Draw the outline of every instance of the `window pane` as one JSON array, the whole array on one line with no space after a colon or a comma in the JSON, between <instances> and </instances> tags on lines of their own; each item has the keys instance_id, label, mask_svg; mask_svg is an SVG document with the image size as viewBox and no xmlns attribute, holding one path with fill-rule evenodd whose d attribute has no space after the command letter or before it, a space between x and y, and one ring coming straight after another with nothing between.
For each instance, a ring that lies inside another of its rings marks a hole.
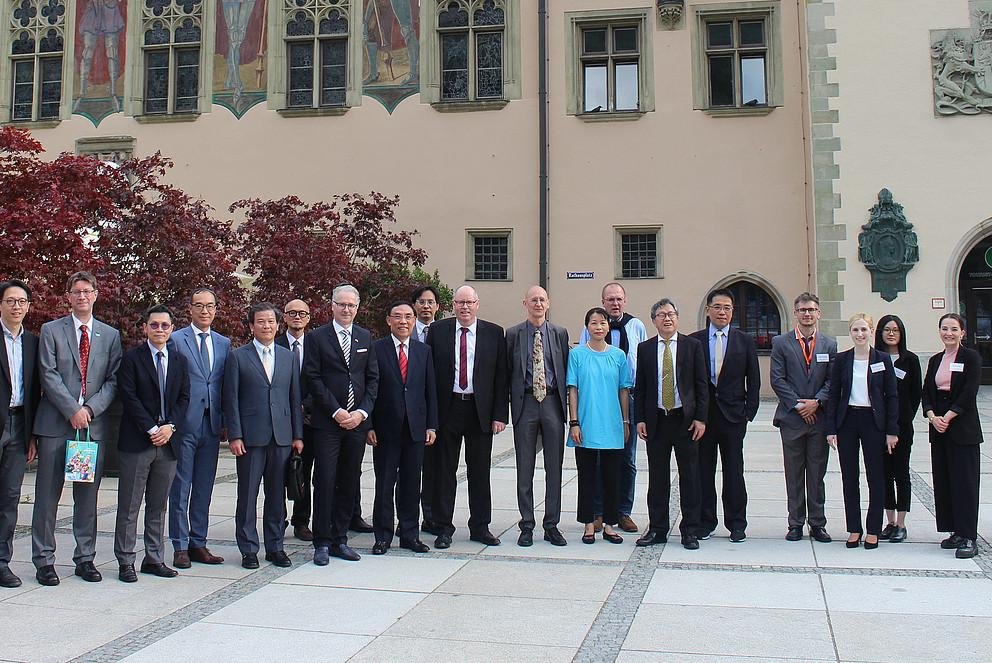
<instances>
[{"instance_id":1,"label":"window pane","mask_svg":"<svg viewBox=\"0 0 992 663\"><path fill-rule=\"evenodd\" d=\"M773 337L779 334L781 329L781 318L777 306L765 290L755 284L744 282L738 282L728 288L733 292L736 303L734 317L731 324L752 336L755 340L759 350L770 350Z\"/></svg>"},{"instance_id":2,"label":"window pane","mask_svg":"<svg viewBox=\"0 0 992 663\"><path fill-rule=\"evenodd\" d=\"M584 112L592 112L609 111L607 96L607 67L601 63L596 65L586 65L583 72L584 82Z\"/></svg>"},{"instance_id":3,"label":"window pane","mask_svg":"<svg viewBox=\"0 0 992 663\"><path fill-rule=\"evenodd\" d=\"M487 32L477 34L476 47L477 98L502 98L503 94L502 59L503 59L502 44L503 32Z\"/></svg>"},{"instance_id":4,"label":"window pane","mask_svg":"<svg viewBox=\"0 0 992 663\"><path fill-rule=\"evenodd\" d=\"M48 53L59 52L63 50L63 39L56 29L49 29L44 37L40 40L38 49L40 53Z\"/></svg>"},{"instance_id":5,"label":"window pane","mask_svg":"<svg viewBox=\"0 0 992 663\"><path fill-rule=\"evenodd\" d=\"M345 103L346 87L346 67L347 39L334 39L321 41L321 105L340 105Z\"/></svg>"},{"instance_id":6,"label":"window pane","mask_svg":"<svg viewBox=\"0 0 992 663\"><path fill-rule=\"evenodd\" d=\"M742 103L746 106L767 105L765 62L764 56L757 57L747 57L741 59Z\"/></svg>"},{"instance_id":7,"label":"window pane","mask_svg":"<svg viewBox=\"0 0 992 663\"><path fill-rule=\"evenodd\" d=\"M320 34L325 35L347 35L348 29L348 24L347 20L340 11L335 9L330 12L327 17L321 20L319 26Z\"/></svg>"},{"instance_id":8,"label":"window pane","mask_svg":"<svg viewBox=\"0 0 992 663\"><path fill-rule=\"evenodd\" d=\"M733 46L732 23L729 22L725 23L711 23L707 24L707 48L724 48Z\"/></svg>"},{"instance_id":9,"label":"window pane","mask_svg":"<svg viewBox=\"0 0 992 663\"><path fill-rule=\"evenodd\" d=\"M626 27L624 28L617 28L613 30L614 44L614 52L621 53L638 52L637 27Z\"/></svg>"},{"instance_id":10,"label":"window pane","mask_svg":"<svg viewBox=\"0 0 992 663\"><path fill-rule=\"evenodd\" d=\"M757 21L742 21L739 25L739 32L740 36L739 43L741 47L756 46L765 46L764 29L764 20Z\"/></svg>"},{"instance_id":11,"label":"window pane","mask_svg":"<svg viewBox=\"0 0 992 663\"><path fill-rule=\"evenodd\" d=\"M40 60L41 78L40 104L38 118L43 119L57 118L59 114L59 108L61 100L62 74L62 57L49 57Z\"/></svg>"},{"instance_id":12,"label":"window pane","mask_svg":"<svg viewBox=\"0 0 992 663\"><path fill-rule=\"evenodd\" d=\"M710 89L710 106L734 106L733 56L727 55L725 56L712 56L708 58L709 63Z\"/></svg>"},{"instance_id":13,"label":"window pane","mask_svg":"<svg viewBox=\"0 0 992 663\"><path fill-rule=\"evenodd\" d=\"M459 7L458 2L450 2L447 8L438 13L438 26L442 28L451 27L464 27L468 26L468 13Z\"/></svg>"},{"instance_id":14,"label":"window pane","mask_svg":"<svg viewBox=\"0 0 992 663\"><path fill-rule=\"evenodd\" d=\"M468 100L468 32L451 34L442 34L441 40L442 85L441 98L445 100Z\"/></svg>"},{"instance_id":15,"label":"window pane","mask_svg":"<svg viewBox=\"0 0 992 663\"><path fill-rule=\"evenodd\" d=\"M306 13L301 11L296 13L295 17L286 22L286 34L289 36L305 36L314 34L315 27L313 19Z\"/></svg>"},{"instance_id":16,"label":"window pane","mask_svg":"<svg viewBox=\"0 0 992 663\"><path fill-rule=\"evenodd\" d=\"M180 43L200 42L201 34L200 27L193 22L192 19L186 19L175 30L175 42Z\"/></svg>"},{"instance_id":17,"label":"window pane","mask_svg":"<svg viewBox=\"0 0 992 663\"><path fill-rule=\"evenodd\" d=\"M12 42L11 53L14 55L20 55L33 54L35 51L35 41L28 32L24 31L19 34L17 39Z\"/></svg>"},{"instance_id":18,"label":"window pane","mask_svg":"<svg viewBox=\"0 0 992 663\"><path fill-rule=\"evenodd\" d=\"M169 52L166 50L146 51L145 68L145 113L151 114L168 112L169 66Z\"/></svg>"},{"instance_id":19,"label":"window pane","mask_svg":"<svg viewBox=\"0 0 992 663\"><path fill-rule=\"evenodd\" d=\"M583 30L583 54L605 54L607 51L607 32L605 28L600 29L593 29Z\"/></svg>"},{"instance_id":20,"label":"window pane","mask_svg":"<svg viewBox=\"0 0 992 663\"><path fill-rule=\"evenodd\" d=\"M503 25L504 21L504 13L502 8L496 6L494 0L485 0L481 8L477 9L473 16L473 24L477 26L490 26Z\"/></svg>"},{"instance_id":21,"label":"window pane","mask_svg":"<svg viewBox=\"0 0 992 663\"><path fill-rule=\"evenodd\" d=\"M615 84L616 110L637 110L639 106L638 101L638 65L635 61L630 63L625 63L617 64L615 68Z\"/></svg>"},{"instance_id":22,"label":"window pane","mask_svg":"<svg viewBox=\"0 0 992 663\"><path fill-rule=\"evenodd\" d=\"M14 75L12 113L12 120L32 120L34 59L14 61Z\"/></svg>"},{"instance_id":23,"label":"window pane","mask_svg":"<svg viewBox=\"0 0 992 663\"><path fill-rule=\"evenodd\" d=\"M191 48L186 48L176 51L176 79L175 112L193 112L197 110L198 102L199 49Z\"/></svg>"},{"instance_id":24,"label":"window pane","mask_svg":"<svg viewBox=\"0 0 992 663\"><path fill-rule=\"evenodd\" d=\"M480 280L504 280L508 279L509 257L509 236L475 236L474 241L474 278Z\"/></svg>"},{"instance_id":25,"label":"window pane","mask_svg":"<svg viewBox=\"0 0 992 663\"><path fill-rule=\"evenodd\" d=\"M155 21L149 29L145 31L144 40L145 45L155 45L168 44L170 40L169 32L165 25L162 21Z\"/></svg>"},{"instance_id":26,"label":"window pane","mask_svg":"<svg viewBox=\"0 0 992 663\"><path fill-rule=\"evenodd\" d=\"M289 57L289 85L287 107L311 107L313 102L313 44L308 41L303 43L288 43Z\"/></svg>"},{"instance_id":27,"label":"window pane","mask_svg":"<svg viewBox=\"0 0 992 663\"><path fill-rule=\"evenodd\" d=\"M623 278L652 278L657 276L657 233L625 233L621 235L621 274Z\"/></svg>"}]
</instances>

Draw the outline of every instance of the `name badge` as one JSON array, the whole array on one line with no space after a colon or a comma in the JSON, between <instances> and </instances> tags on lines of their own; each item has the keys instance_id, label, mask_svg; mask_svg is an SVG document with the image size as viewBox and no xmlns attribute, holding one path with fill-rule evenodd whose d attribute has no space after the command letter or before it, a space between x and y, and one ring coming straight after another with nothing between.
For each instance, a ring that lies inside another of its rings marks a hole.
<instances>
[{"instance_id":1,"label":"name badge","mask_svg":"<svg viewBox=\"0 0 992 663\"><path fill-rule=\"evenodd\" d=\"M828 353L818 353L816 356L816 361L819 363L829 363L830 357Z\"/></svg>"},{"instance_id":2,"label":"name badge","mask_svg":"<svg viewBox=\"0 0 992 663\"><path fill-rule=\"evenodd\" d=\"M964 372L964 363L952 362L950 365L950 372Z\"/></svg>"},{"instance_id":3,"label":"name badge","mask_svg":"<svg viewBox=\"0 0 992 663\"><path fill-rule=\"evenodd\" d=\"M876 362L878 363L871 364L870 367L871 372L874 373L881 372L885 370L885 366L883 362Z\"/></svg>"},{"instance_id":4,"label":"name badge","mask_svg":"<svg viewBox=\"0 0 992 663\"><path fill-rule=\"evenodd\" d=\"M906 375L906 371L894 367L894 372L896 377L900 380L904 379Z\"/></svg>"}]
</instances>

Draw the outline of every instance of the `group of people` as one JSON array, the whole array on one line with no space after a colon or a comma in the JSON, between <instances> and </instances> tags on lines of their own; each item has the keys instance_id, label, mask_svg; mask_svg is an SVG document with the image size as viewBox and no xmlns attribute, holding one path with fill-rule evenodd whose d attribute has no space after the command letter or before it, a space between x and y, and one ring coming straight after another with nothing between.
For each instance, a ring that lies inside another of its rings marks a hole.
<instances>
[{"instance_id":1,"label":"group of people","mask_svg":"<svg viewBox=\"0 0 992 663\"><path fill-rule=\"evenodd\" d=\"M604 286L601 306L588 310L578 345L571 347L568 330L549 321L550 297L537 285L524 294L525 320L507 329L478 318L480 296L470 285L454 291L454 316L436 321L441 295L428 285L387 308L388 336L378 339L354 322L361 300L357 289L345 283L332 291L332 321L311 330L308 303L295 298L281 309L270 303L255 304L246 315L252 341L239 347L211 328L219 303L212 289L201 287L190 294L189 326L177 329L176 313L160 304L142 313L143 343L123 352L118 331L93 317L99 284L90 272L70 275L65 290L71 314L43 325L38 338L23 328L32 290L19 279L0 284L3 351L0 362L0 587L21 585L9 565L25 461L39 460L32 524L32 559L40 585L57 585L55 529L58 503L66 477L66 445L83 430L99 447L93 480L72 482L75 574L92 583L103 579L95 564L97 497L107 450L116 443L120 469L114 548L121 582L135 582L137 518L144 503L144 556L138 572L170 578L193 563L223 564L207 547L210 503L221 442L227 444L237 464L236 538L243 568L259 568L258 554L279 567L293 565L283 547L286 528L313 545L315 565L361 557L348 543L349 530L374 533L373 555L386 554L393 543L417 553L430 551L420 532L431 533L438 550L452 546L459 458L465 445L470 539L494 547L490 477L493 437L512 422L520 518L517 545L531 546L537 525L533 484L538 451L544 455L543 539L554 546L568 545L560 526L564 449L573 446L578 474L577 520L584 525L582 543L623 542L620 532L639 532L632 518L638 438L647 445L649 522L635 543L640 547L665 543L670 529L670 463L673 450L678 465L682 546L693 551L717 529L716 456L721 460L723 523L735 544L747 539L744 433L758 411L761 378L755 340L733 325L733 292L718 288L706 296L707 327L689 335L679 332L679 308L665 297L649 309L656 336L626 310L626 293L619 282ZM881 318L877 330L867 313L851 317L852 349L838 354L836 341L818 330L819 300L806 292L795 299L795 329L772 340L771 385L779 400L773 422L781 430L788 504L788 541L801 540L807 524L811 538L827 543L824 485L829 446L839 451L850 547L876 548L879 540L904 541L910 501L909 457L918 405L929 419L938 530L952 534L940 544L967 558L976 554L980 427L976 402L982 362L977 352L963 346L964 319L952 313L939 320L944 351L933 356L923 380L918 357L907 350L905 326L895 315ZM360 478L365 446L371 446L376 485L371 525L362 516ZM284 500L287 464L295 453L304 482L290 513ZM869 507L864 523L860 514L859 449L868 479ZM260 486L264 492L261 542L256 525ZM166 565L165 523L173 549L172 566Z\"/></svg>"}]
</instances>

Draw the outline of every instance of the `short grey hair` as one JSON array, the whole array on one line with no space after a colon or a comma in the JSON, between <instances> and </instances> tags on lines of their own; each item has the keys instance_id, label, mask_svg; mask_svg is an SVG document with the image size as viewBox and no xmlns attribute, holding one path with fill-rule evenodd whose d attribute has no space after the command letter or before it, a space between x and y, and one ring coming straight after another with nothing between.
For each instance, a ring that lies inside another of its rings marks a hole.
<instances>
[{"instance_id":1,"label":"short grey hair","mask_svg":"<svg viewBox=\"0 0 992 663\"><path fill-rule=\"evenodd\" d=\"M334 288L332 292L332 300L337 302L338 295L343 292L354 294L357 300L357 303L360 303L360 295L358 290L352 284L343 284Z\"/></svg>"},{"instance_id":2,"label":"short grey hair","mask_svg":"<svg viewBox=\"0 0 992 663\"><path fill-rule=\"evenodd\" d=\"M651 310L651 319L655 318L657 313L662 307L667 306L671 306L675 311L678 315L678 308L673 300L669 298L663 298L652 305Z\"/></svg>"}]
</instances>

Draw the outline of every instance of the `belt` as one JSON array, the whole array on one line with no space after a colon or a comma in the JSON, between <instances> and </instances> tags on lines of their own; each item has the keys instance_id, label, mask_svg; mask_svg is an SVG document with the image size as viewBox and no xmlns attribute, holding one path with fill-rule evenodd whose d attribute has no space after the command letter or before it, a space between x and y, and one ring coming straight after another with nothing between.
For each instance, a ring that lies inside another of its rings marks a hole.
<instances>
[{"instance_id":1,"label":"belt","mask_svg":"<svg viewBox=\"0 0 992 663\"><path fill-rule=\"evenodd\" d=\"M658 414L662 416L672 417L677 416L681 417L684 413L684 408L680 407L667 411L661 408L657 409Z\"/></svg>"},{"instance_id":2,"label":"belt","mask_svg":"<svg viewBox=\"0 0 992 663\"><path fill-rule=\"evenodd\" d=\"M875 409L869 406L861 406L849 405L848 407L849 409L860 410L866 410L870 411Z\"/></svg>"},{"instance_id":3,"label":"belt","mask_svg":"<svg viewBox=\"0 0 992 663\"><path fill-rule=\"evenodd\" d=\"M474 393L468 393L452 392L453 398L457 400L467 401L474 400Z\"/></svg>"},{"instance_id":4,"label":"belt","mask_svg":"<svg viewBox=\"0 0 992 663\"><path fill-rule=\"evenodd\" d=\"M10 415L19 414L23 414L24 408L23 404L20 406L10 406L8 411Z\"/></svg>"}]
</instances>

